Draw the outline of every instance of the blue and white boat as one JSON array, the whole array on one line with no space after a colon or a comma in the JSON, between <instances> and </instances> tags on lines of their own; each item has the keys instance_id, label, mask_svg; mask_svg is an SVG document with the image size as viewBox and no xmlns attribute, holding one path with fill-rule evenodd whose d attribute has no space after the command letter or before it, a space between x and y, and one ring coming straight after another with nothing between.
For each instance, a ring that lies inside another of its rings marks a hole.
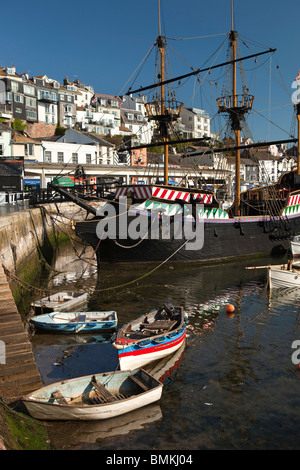
<instances>
[{"instance_id":1,"label":"blue and white boat","mask_svg":"<svg viewBox=\"0 0 300 470\"><path fill-rule=\"evenodd\" d=\"M103 373L66 380L43 387L29 394L22 398L24 404L32 417L43 420L100 420L122 415L155 402L161 398L163 385L143 369L130 371L118 371Z\"/></svg>"},{"instance_id":2,"label":"blue and white boat","mask_svg":"<svg viewBox=\"0 0 300 470\"><path fill-rule=\"evenodd\" d=\"M60 311L51 313L34 316L30 318L30 322L36 329L51 332L67 333L76 334L80 332L85 333L116 329L118 321L117 314L115 311L91 312L61 312Z\"/></svg>"},{"instance_id":3,"label":"blue and white boat","mask_svg":"<svg viewBox=\"0 0 300 470\"><path fill-rule=\"evenodd\" d=\"M186 327L188 319L187 315L184 311L183 307L175 307L167 301L162 308L155 310L143 315L137 319L130 322L123 326L117 333L116 338L112 344L118 351L119 365L121 370L128 370L142 367L150 362L155 361L173 353L181 347L186 337Z\"/></svg>"}]
</instances>

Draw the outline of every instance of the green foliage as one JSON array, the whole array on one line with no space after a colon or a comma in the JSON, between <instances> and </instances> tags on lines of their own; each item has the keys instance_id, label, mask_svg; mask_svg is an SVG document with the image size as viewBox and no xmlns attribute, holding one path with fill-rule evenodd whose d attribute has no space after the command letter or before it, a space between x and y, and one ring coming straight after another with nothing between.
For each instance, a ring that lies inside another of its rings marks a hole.
<instances>
[{"instance_id":1,"label":"green foliage","mask_svg":"<svg viewBox=\"0 0 300 470\"><path fill-rule=\"evenodd\" d=\"M65 133L67 129L67 128L62 126L58 124L56 125L55 134L57 136L63 136Z\"/></svg>"},{"instance_id":2,"label":"green foliage","mask_svg":"<svg viewBox=\"0 0 300 470\"><path fill-rule=\"evenodd\" d=\"M26 127L26 123L22 123L24 122L20 119L19 118L15 118L12 124L12 128L17 131L22 132L24 131Z\"/></svg>"}]
</instances>

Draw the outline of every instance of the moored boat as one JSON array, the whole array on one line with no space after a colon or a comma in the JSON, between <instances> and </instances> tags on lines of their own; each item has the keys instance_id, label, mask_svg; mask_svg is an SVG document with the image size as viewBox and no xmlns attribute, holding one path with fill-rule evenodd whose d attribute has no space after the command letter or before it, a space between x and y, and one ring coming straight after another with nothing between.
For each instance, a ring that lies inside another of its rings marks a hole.
<instances>
[{"instance_id":1,"label":"moored boat","mask_svg":"<svg viewBox=\"0 0 300 470\"><path fill-rule=\"evenodd\" d=\"M291 245L291 249L293 257L293 259L300 259L300 236L298 235L292 238L290 243Z\"/></svg>"},{"instance_id":2,"label":"moored boat","mask_svg":"<svg viewBox=\"0 0 300 470\"><path fill-rule=\"evenodd\" d=\"M161 398L163 385L144 370L140 369L129 371L117 371L76 378L48 385L22 398L24 404L32 417L43 420L101 420L121 415L155 402Z\"/></svg>"},{"instance_id":3,"label":"moored boat","mask_svg":"<svg viewBox=\"0 0 300 470\"><path fill-rule=\"evenodd\" d=\"M107 311L103 312L54 312L47 314L38 315L30 318L30 322L37 330L50 331L58 333L68 333L72 334L81 332L84 333L116 329L118 321L117 314L115 311Z\"/></svg>"},{"instance_id":4,"label":"moored boat","mask_svg":"<svg viewBox=\"0 0 300 470\"><path fill-rule=\"evenodd\" d=\"M119 365L121 370L135 369L144 366L144 365L173 353L181 347L186 337L186 327L188 318L182 306L175 307L167 301L162 308L156 309L124 325L117 333L116 338L113 342L113 346L118 350Z\"/></svg>"},{"instance_id":5,"label":"moored boat","mask_svg":"<svg viewBox=\"0 0 300 470\"><path fill-rule=\"evenodd\" d=\"M287 265L268 266L267 271L268 269L268 286L270 289L285 288L295 288L300 287L300 265L296 263L289 261Z\"/></svg>"},{"instance_id":6,"label":"moored boat","mask_svg":"<svg viewBox=\"0 0 300 470\"><path fill-rule=\"evenodd\" d=\"M64 311L73 309L80 305L84 304L88 299L88 293L78 291L78 292L63 291L48 296L32 303L31 306L36 313L47 313L57 311Z\"/></svg>"}]
</instances>

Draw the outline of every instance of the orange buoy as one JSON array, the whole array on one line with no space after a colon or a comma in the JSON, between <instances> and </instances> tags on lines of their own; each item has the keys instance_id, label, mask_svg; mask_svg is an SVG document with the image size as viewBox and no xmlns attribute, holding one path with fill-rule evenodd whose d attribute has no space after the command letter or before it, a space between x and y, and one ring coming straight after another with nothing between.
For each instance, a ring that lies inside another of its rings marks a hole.
<instances>
[{"instance_id":1,"label":"orange buoy","mask_svg":"<svg viewBox=\"0 0 300 470\"><path fill-rule=\"evenodd\" d=\"M229 303L226 307L226 312L229 313L235 312L234 311L235 309L234 305L230 304Z\"/></svg>"}]
</instances>

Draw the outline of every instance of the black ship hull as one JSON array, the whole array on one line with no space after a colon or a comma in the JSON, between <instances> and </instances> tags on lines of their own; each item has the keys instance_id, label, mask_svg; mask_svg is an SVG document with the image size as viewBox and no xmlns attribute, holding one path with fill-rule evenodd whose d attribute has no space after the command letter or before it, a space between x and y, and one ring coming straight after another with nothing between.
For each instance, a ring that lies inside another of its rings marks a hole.
<instances>
[{"instance_id":1,"label":"black ship hull","mask_svg":"<svg viewBox=\"0 0 300 470\"><path fill-rule=\"evenodd\" d=\"M300 232L300 215L286 220L284 225L271 219L247 218L240 219L236 218L219 221L210 220L204 222L204 242L202 247L196 250L188 248L185 238L179 239L143 239L131 240L118 238L114 239L107 238L100 241L96 233L97 224L99 220L95 219L88 222L81 222L76 224L76 234L93 247L97 255L97 260L99 264L106 262L160 262L168 260L173 261L195 261L207 263L212 262L218 262L245 257L273 255L283 255L290 247L290 238Z\"/></svg>"}]
</instances>

